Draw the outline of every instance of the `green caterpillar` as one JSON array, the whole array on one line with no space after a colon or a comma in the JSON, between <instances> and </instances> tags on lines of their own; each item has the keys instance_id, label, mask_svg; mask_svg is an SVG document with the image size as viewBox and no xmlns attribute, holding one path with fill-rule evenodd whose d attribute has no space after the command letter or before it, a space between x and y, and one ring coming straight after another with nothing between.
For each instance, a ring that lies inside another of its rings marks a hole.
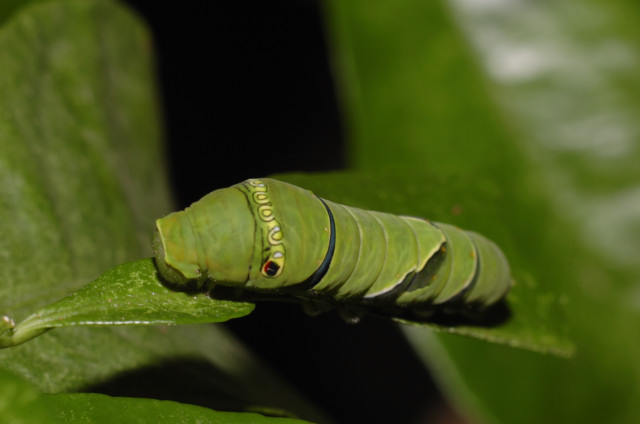
<instances>
[{"instance_id":1,"label":"green caterpillar","mask_svg":"<svg viewBox=\"0 0 640 424\"><path fill-rule=\"evenodd\" d=\"M364 210L335 203L317 197L310 191L272 179L251 179L228 188L214 191L184 210L157 220L154 247L157 267L161 276L170 283L183 286L189 283L238 287L257 292L292 296L302 300L304 305L335 304L378 308L399 316L405 311L423 314L438 311L457 312L468 309L483 309L501 300L512 286L508 262L495 244L481 235L446 224L429 221L425 219Z\"/></svg>"}]
</instances>

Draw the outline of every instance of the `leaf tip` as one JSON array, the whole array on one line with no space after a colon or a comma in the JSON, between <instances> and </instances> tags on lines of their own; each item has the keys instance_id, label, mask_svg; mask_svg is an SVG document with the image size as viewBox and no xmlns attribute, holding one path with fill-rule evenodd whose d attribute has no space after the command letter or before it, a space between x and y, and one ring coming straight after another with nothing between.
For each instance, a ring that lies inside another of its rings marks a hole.
<instances>
[{"instance_id":1,"label":"leaf tip","mask_svg":"<svg viewBox=\"0 0 640 424\"><path fill-rule=\"evenodd\" d=\"M14 345L13 336L16 325L13 319L7 315L3 315L0 320L0 348L9 347Z\"/></svg>"},{"instance_id":2,"label":"leaf tip","mask_svg":"<svg viewBox=\"0 0 640 424\"><path fill-rule=\"evenodd\" d=\"M7 331L13 330L15 328L15 324L14 320L10 317L4 314L0 320L0 333Z\"/></svg>"}]
</instances>

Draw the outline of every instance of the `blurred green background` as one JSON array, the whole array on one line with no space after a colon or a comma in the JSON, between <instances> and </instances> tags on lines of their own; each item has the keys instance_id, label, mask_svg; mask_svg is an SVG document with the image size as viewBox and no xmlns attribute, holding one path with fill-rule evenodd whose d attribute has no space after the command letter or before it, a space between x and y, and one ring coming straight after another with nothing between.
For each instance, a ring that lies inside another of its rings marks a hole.
<instances>
[{"instance_id":1,"label":"blurred green background","mask_svg":"<svg viewBox=\"0 0 640 424\"><path fill-rule=\"evenodd\" d=\"M25 395L0 407L3 414L27 414L39 408L21 408L25 398L41 406L42 416L30 416L31 422L48 422L52 408L85 411L89 407L66 393L85 392L172 400L225 410L285 409L312 421L327 422L323 409L337 422L370 421L433 422L444 413L423 365L427 365L458 418L470 422L593 422L640 423L640 263L639 112L640 106L640 6L630 1L564 3L490 0L450 2L351 0L226 3L184 2L179 6L129 1L149 21L157 49L145 24L118 2L107 0L13 1L0 6L0 266L0 312L19 318L82 285L113 265L149 255L148 237L154 218L196 200L208 191L251 177L278 172L350 169L341 173L282 176L331 199L358 206L429 217L475 230L495 240L509 257L517 284L509 300L517 321L519 308L541 319L535 325L567 335L575 344L575 356L566 359L373 319L351 328L332 314L310 320L295 306L265 305L230 326L259 357L249 352L220 327L58 329L22 346L0 352L0 388ZM166 117L167 155L162 146L161 116ZM153 66L158 66L162 90L158 91ZM94 397L89 402L106 406L104 398ZM284 383L269 367L297 386Z\"/></svg>"}]
</instances>

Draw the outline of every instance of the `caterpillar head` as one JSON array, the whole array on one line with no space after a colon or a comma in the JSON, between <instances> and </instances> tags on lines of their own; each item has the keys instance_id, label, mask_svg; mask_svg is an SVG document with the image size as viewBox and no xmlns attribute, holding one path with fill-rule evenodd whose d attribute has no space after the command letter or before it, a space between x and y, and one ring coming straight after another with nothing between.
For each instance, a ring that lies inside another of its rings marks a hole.
<instances>
[{"instance_id":1,"label":"caterpillar head","mask_svg":"<svg viewBox=\"0 0 640 424\"><path fill-rule=\"evenodd\" d=\"M193 280L200 280L203 274L199 266L197 265L198 261L193 249L187 249L183 246L177 247L174 241L176 239L175 235L171 234L176 227L175 223L169 223L175 219L179 219L179 217L172 217L175 213L156 221L156 229L153 240L153 247L156 265L160 274L164 280L170 283L178 285L184 285Z\"/></svg>"},{"instance_id":2,"label":"caterpillar head","mask_svg":"<svg viewBox=\"0 0 640 424\"><path fill-rule=\"evenodd\" d=\"M246 197L237 189L231 188L214 191L183 211L172 213L156 221L156 228L153 244L157 268L163 279L170 283L183 286L194 283L200 288L208 280L213 283L222 282L228 285L241 285L246 281L250 270L254 244L255 222L248 208Z\"/></svg>"}]
</instances>

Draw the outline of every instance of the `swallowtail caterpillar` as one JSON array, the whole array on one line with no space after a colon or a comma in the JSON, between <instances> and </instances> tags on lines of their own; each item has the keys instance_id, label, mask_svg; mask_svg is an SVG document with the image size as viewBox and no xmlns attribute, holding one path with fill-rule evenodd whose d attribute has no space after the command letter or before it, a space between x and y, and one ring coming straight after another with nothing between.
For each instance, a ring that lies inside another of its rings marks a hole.
<instances>
[{"instance_id":1,"label":"swallowtail caterpillar","mask_svg":"<svg viewBox=\"0 0 640 424\"><path fill-rule=\"evenodd\" d=\"M357 311L361 308L375 308L389 315L401 316L407 313L425 316L434 311L461 312L486 308L504 298L512 285L508 262L499 248L484 236L449 225L420 218L364 210L335 203L318 197L310 191L279 181L265 178L248 180L231 187L214 191L184 210L157 220L154 247L159 274L168 282L177 285L195 284L199 287L221 285L241 288L253 292L287 296L301 300L308 311L324 310L326 305L337 306L343 310Z\"/></svg>"}]
</instances>

